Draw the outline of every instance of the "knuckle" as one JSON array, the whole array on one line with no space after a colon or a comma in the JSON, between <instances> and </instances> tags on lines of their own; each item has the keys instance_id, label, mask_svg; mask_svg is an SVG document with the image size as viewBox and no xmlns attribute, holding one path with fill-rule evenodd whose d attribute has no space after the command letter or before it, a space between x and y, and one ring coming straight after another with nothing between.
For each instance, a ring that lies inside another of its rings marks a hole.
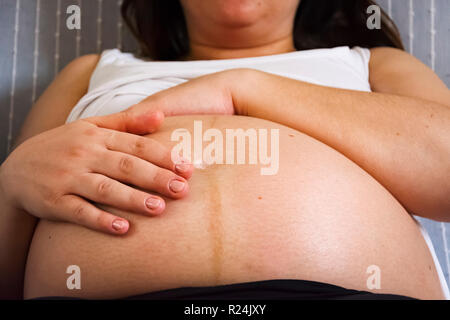
<instances>
[{"instance_id":1,"label":"knuckle","mask_svg":"<svg viewBox=\"0 0 450 320\"><path fill-rule=\"evenodd\" d=\"M147 149L147 142L143 139L145 138L139 138L141 139L137 139L133 147L133 152L135 155L140 157L141 156L145 154Z\"/></svg>"},{"instance_id":2,"label":"knuckle","mask_svg":"<svg viewBox=\"0 0 450 320\"><path fill-rule=\"evenodd\" d=\"M69 149L67 153L70 158L82 158L86 156L87 154L87 152L86 148L82 145L76 145Z\"/></svg>"},{"instance_id":3,"label":"knuckle","mask_svg":"<svg viewBox=\"0 0 450 320\"><path fill-rule=\"evenodd\" d=\"M129 110L125 110L125 111L120 112L115 115L118 117L119 123L123 124L122 125L122 130L120 131L127 131L127 125L126 125L129 121L131 117L130 118L130 114Z\"/></svg>"},{"instance_id":4,"label":"knuckle","mask_svg":"<svg viewBox=\"0 0 450 320\"><path fill-rule=\"evenodd\" d=\"M81 130L86 127L87 122L82 119L80 119L73 122L67 124L68 127L71 128L78 130Z\"/></svg>"},{"instance_id":5,"label":"knuckle","mask_svg":"<svg viewBox=\"0 0 450 320\"><path fill-rule=\"evenodd\" d=\"M80 224L83 224L86 220L87 212L87 208L83 205L81 204L76 206L73 213L73 217L74 221Z\"/></svg>"},{"instance_id":6,"label":"knuckle","mask_svg":"<svg viewBox=\"0 0 450 320\"><path fill-rule=\"evenodd\" d=\"M133 107L128 108L128 109L121 112L120 113L122 120L129 120L129 119L131 115L131 108Z\"/></svg>"},{"instance_id":7,"label":"knuckle","mask_svg":"<svg viewBox=\"0 0 450 320\"><path fill-rule=\"evenodd\" d=\"M97 186L97 194L102 197L104 197L109 194L112 188L112 185L110 181L106 179L104 179L100 181Z\"/></svg>"},{"instance_id":8,"label":"knuckle","mask_svg":"<svg viewBox=\"0 0 450 320\"><path fill-rule=\"evenodd\" d=\"M54 170L54 174L56 178L60 182L63 187L69 187L69 185L72 179L74 179L74 174L70 168L55 168Z\"/></svg>"},{"instance_id":9,"label":"knuckle","mask_svg":"<svg viewBox=\"0 0 450 320\"><path fill-rule=\"evenodd\" d=\"M97 127L90 127L84 130L84 135L88 136L89 137L94 137L98 135L99 133L99 131Z\"/></svg>"},{"instance_id":10,"label":"knuckle","mask_svg":"<svg viewBox=\"0 0 450 320\"><path fill-rule=\"evenodd\" d=\"M116 138L116 135L114 131L110 131L106 133L104 138L104 142L107 148L108 148L114 145L114 142Z\"/></svg>"},{"instance_id":11,"label":"knuckle","mask_svg":"<svg viewBox=\"0 0 450 320\"><path fill-rule=\"evenodd\" d=\"M132 170L134 165L132 160L128 157L123 156L119 161L119 170L123 173L127 174L131 173Z\"/></svg>"}]
</instances>

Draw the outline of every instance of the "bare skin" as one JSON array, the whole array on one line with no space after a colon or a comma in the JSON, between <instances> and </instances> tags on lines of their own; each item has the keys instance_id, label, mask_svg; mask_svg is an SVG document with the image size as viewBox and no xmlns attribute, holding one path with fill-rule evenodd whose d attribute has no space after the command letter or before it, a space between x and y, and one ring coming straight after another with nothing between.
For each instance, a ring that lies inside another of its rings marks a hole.
<instances>
[{"instance_id":1,"label":"bare skin","mask_svg":"<svg viewBox=\"0 0 450 320\"><path fill-rule=\"evenodd\" d=\"M25 279L25 298L48 296L74 296L88 298L119 298L153 291L186 286L205 286L271 279L302 279L326 282L348 288L368 291L366 270L372 264L381 268L381 289L372 292L400 294L425 299L441 299L443 296L431 256L416 223L395 199L369 175L335 150L297 131L261 119L232 116L179 116L167 118L160 130L148 138L171 146L170 135L176 128L185 128L193 133L193 120L201 120L205 130L211 127L221 130L236 128L280 128L280 170L274 176L261 176L258 165L213 165L204 169L197 169L190 181L190 195L180 200L168 201L165 214L151 219L128 212L105 208L113 213L129 220L131 227L126 236L119 238L101 234L72 224L41 221L36 230L30 250ZM67 266L76 264L81 268L82 290L67 290Z\"/></svg>"},{"instance_id":2,"label":"bare skin","mask_svg":"<svg viewBox=\"0 0 450 320\"><path fill-rule=\"evenodd\" d=\"M292 33L293 23L296 10L300 0L288 0L281 2L272 0L268 1L237 0L221 1L181 0L188 28L191 51L186 60L219 59L240 58L276 54L295 51Z\"/></svg>"}]
</instances>

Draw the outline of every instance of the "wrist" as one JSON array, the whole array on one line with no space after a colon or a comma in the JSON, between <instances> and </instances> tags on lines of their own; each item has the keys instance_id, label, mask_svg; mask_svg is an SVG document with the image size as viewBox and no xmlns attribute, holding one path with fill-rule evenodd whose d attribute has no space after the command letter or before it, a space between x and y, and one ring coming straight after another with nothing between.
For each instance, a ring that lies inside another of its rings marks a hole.
<instances>
[{"instance_id":1,"label":"wrist","mask_svg":"<svg viewBox=\"0 0 450 320\"><path fill-rule=\"evenodd\" d=\"M0 166L0 203L5 203L6 201L6 194L5 189L6 191L5 180L5 170L4 161Z\"/></svg>"},{"instance_id":2,"label":"wrist","mask_svg":"<svg viewBox=\"0 0 450 320\"><path fill-rule=\"evenodd\" d=\"M8 185L7 169L6 164L8 160L5 160L0 166L0 205L2 208L2 210L10 209L11 210L19 210L19 209L14 203L10 196L10 192L7 190L11 191L11 189Z\"/></svg>"},{"instance_id":3,"label":"wrist","mask_svg":"<svg viewBox=\"0 0 450 320\"><path fill-rule=\"evenodd\" d=\"M13 224L17 223L19 224L23 224L28 222L31 225L35 225L37 218L31 215L23 209L18 206L8 195L6 191L7 189L7 185L5 182L4 174L1 171L4 170L3 165L0 167L0 219L3 223L8 222L8 224Z\"/></svg>"},{"instance_id":4,"label":"wrist","mask_svg":"<svg viewBox=\"0 0 450 320\"><path fill-rule=\"evenodd\" d=\"M257 84L263 72L254 69L246 68L230 69L223 72L223 77L226 89L232 97L235 113L236 115L250 116L254 113L252 101L254 93L254 88L257 88Z\"/></svg>"}]
</instances>

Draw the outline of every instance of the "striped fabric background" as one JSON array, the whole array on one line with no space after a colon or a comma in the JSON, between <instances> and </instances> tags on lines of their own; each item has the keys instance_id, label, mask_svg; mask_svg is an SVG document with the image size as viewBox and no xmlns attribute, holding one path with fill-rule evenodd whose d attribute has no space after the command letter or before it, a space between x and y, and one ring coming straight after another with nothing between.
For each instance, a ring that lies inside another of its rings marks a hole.
<instances>
[{"instance_id":1,"label":"striped fabric background","mask_svg":"<svg viewBox=\"0 0 450 320\"><path fill-rule=\"evenodd\" d=\"M138 47L120 19L119 8L122 0L0 0L0 163L4 160L32 104L42 93L58 72L74 58L89 53L98 53L109 48L119 48L125 51L135 51ZM378 3L385 9L398 25L407 50L433 69L449 87L450 83L450 0L379 0ZM445 275L450 283L450 224L439 223L432 221L421 219L430 234ZM81 6L81 30L68 30L65 25L67 16L66 11L67 7L74 4Z\"/></svg>"}]
</instances>

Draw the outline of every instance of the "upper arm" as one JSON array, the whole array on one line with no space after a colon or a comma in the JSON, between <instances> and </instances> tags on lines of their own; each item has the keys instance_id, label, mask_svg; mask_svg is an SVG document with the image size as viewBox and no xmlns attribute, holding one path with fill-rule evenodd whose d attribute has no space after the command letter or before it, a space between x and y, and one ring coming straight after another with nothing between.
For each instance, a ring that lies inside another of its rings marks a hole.
<instances>
[{"instance_id":1,"label":"upper arm","mask_svg":"<svg viewBox=\"0 0 450 320\"><path fill-rule=\"evenodd\" d=\"M99 55L87 55L76 59L66 66L55 79L33 106L27 117L15 144L16 145L33 136L64 124L68 116L72 109L87 92L89 84L90 78L99 60Z\"/></svg>"},{"instance_id":2,"label":"upper arm","mask_svg":"<svg viewBox=\"0 0 450 320\"><path fill-rule=\"evenodd\" d=\"M432 70L420 61L411 55L401 50L392 48L380 47L371 49L371 57L369 65L370 73L370 83L373 91L376 92L419 98L444 105L450 106L450 91L447 87Z\"/></svg>"}]
</instances>

